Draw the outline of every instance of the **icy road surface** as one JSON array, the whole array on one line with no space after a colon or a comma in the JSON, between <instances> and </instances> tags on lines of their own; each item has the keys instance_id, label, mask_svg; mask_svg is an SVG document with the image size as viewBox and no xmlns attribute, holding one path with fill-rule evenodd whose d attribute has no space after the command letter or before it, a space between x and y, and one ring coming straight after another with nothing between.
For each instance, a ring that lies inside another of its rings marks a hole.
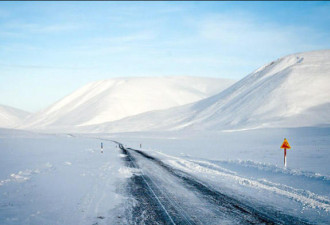
<instances>
[{"instance_id":1,"label":"icy road surface","mask_svg":"<svg viewBox=\"0 0 330 225\"><path fill-rule=\"evenodd\" d=\"M330 180L326 174L311 173L289 168L285 169L269 164L261 164L255 161L220 160L210 154L209 159L190 156L176 156L154 150L149 150L120 144L116 138L85 137L72 135L51 135L27 133L0 129L0 224L9 225L28 224L39 225L64 225L147 224L329 224L330 196L329 192ZM100 152L101 141L104 146L104 152ZM172 149L167 143L166 148Z\"/></svg>"},{"instance_id":2,"label":"icy road surface","mask_svg":"<svg viewBox=\"0 0 330 225\"><path fill-rule=\"evenodd\" d=\"M286 214L270 207L264 207L255 203L253 204L243 199L237 199L223 193L219 189L212 186L187 173L166 164L160 160L141 151L129 148L124 148L123 145L119 144L124 156L123 159L127 167L131 168L134 172L127 185L127 192L135 198L136 202L130 209L129 215L131 216L128 221L132 224L310 224L307 220L292 216Z\"/></svg>"}]
</instances>

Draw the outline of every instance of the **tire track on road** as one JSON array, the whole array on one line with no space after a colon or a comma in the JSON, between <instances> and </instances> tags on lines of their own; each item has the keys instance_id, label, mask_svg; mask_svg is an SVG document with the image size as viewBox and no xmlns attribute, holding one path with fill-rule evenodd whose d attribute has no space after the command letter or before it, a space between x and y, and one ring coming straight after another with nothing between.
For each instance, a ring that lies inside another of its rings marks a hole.
<instances>
[{"instance_id":1,"label":"tire track on road","mask_svg":"<svg viewBox=\"0 0 330 225\"><path fill-rule=\"evenodd\" d=\"M144 174L142 170L140 170L141 175L134 174L130 179L128 186L128 192L133 195L137 202L137 205L134 205L131 212L132 216L130 219L132 223L145 224L186 224L198 224L187 215L176 205L173 202L156 184L152 179ZM122 153L127 156L124 159L126 166L135 169L139 169L138 165L136 164L135 159L123 146L122 144L118 143Z\"/></svg>"},{"instance_id":2,"label":"tire track on road","mask_svg":"<svg viewBox=\"0 0 330 225\"><path fill-rule=\"evenodd\" d=\"M155 163L169 173L174 176L181 180L184 185L190 190L192 190L200 194L200 196L206 199L214 204L215 208L222 212L229 214L235 218L239 219L240 223L247 224L309 224L308 222L296 217L291 216L275 210L274 211L266 210L263 211L251 206L225 194L224 194L189 174L180 170L171 167L160 160L143 152L143 151L130 148L127 148L128 151L133 151L137 153L143 157L151 162Z\"/></svg>"}]
</instances>

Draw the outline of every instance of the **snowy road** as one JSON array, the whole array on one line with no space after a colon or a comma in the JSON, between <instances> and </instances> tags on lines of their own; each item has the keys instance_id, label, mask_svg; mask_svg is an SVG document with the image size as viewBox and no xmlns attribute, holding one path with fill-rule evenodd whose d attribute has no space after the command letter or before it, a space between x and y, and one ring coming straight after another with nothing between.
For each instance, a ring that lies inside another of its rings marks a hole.
<instances>
[{"instance_id":1,"label":"snowy road","mask_svg":"<svg viewBox=\"0 0 330 225\"><path fill-rule=\"evenodd\" d=\"M289 168L284 169L272 164L265 164L253 161L237 161L226 160L205 148L199 147L204 153L204 157L198 157L181 154L181 152L192 153L191 148L185 140L182 145L166 140L164 146L160 140L138 138L136 143L128 138L106 137L95 137L89 138L70 135L40 135L14 132L14 135L4 133L0 141L0 224L13 225L33 224L52 225L65 225L150 224L329 224L330 218L329 175ZM154 141L154 145L163 149L150 148L150 140ZM131 148L112 141L114 139L126 144ZM100 143L103 143L104 151L100 152ZM142 139L144 148L140 148ZM198 139L193 143L198 144Z\"/></svg>"},{"instance_id":2,"label":"snowy road","mask_svg":"<svg viewBox=\"0 0 330 225\"><path fill-rule=\"evenodd\" d=\"M119 144L125 165L133 171L133 176L127 181L127 194L136 200L131 206L128 206L126 215L129 215L128 221L133 224L308 224L306 221L263 206L250 203L242 199L237 199L231 196L222 193L220 188L217 188L200 180L192 175L170 166L166 164L162 161L142 151L129 148L125 148L122 144Z\"/></svg>"}]
</instances>

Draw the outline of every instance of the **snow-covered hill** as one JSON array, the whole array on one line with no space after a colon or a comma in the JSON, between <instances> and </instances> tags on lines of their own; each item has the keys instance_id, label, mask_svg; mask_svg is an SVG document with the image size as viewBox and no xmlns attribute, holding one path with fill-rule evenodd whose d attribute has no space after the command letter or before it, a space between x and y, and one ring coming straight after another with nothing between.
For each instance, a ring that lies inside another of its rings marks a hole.
<instances>
[{"instance_id":1,"label":"snow-covered hill","mask_svg":"<svg viewBox=\"0 0 330 225\"><path fill-rule=\"evenodd\" d=\"M22 128L29 129L51 129L66 130L68 128L102 124L106 122L113 121L141 113L154 110L167 109L176 106L182 105L200 100L215 94L221 91L235 82L232 80L209 78L185 77L160 77L146 78L122 78L112 79L90 83L42 111L35 114L28 119Z\"/></svg>"},{"instance_id":2,"label":"snow-covered hill","mask_svg":"<svg viewBox=\"0 0 330 225\"><path fill-rule=\"evenodd\" d=\"M198 115L193 121L195 127L203 124L207 127L217 129L223 127L233 128L256 127L296 127L309 126L330 125L330 50L295 54L280 59L260 68L239 82L220 94L197 104L194 107L201 110Z\"/></svg>"},{"instance_id":3,"label":"snow-covered hill","mask_svg":"<svg viewBox=\"0 0 330 225\"><path fill-rule=\"evenodd\" d=\"M330 126L330 50L319 51L300 53L287 56L272 62L260 68L222 92L218 94L195 103L161 111L146 113L110 123L106 123L99 126L88 126L82 130L90 132L131 131L154 130L197 129L213 129L217 130L234 129L247 129L265 127L293 127L316 126Z\"/></svg>"},{"instance_id":4,"label":"snow-covered hill","mask_svg":"<svg viewBox=\"0 0 330 225\"><path fill-rule=\"evenodd\" d=\"M3 128L14 128L20 125L21 125L22 121L31 113L26 112L22 110L7 106L4 105L0 105L0 127Z\"/></svg>"}]
</instances>

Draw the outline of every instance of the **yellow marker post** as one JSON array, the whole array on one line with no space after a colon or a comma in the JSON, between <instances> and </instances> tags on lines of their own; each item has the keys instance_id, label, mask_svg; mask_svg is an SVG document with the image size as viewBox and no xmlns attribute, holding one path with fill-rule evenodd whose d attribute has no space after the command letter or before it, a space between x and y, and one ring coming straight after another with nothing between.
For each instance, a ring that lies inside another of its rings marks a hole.
<instances>
[{"instance_id":1,"label":"yellow marker post","mask_svg":"<svg viewBox=\"0 0 330 225\"><path fill-rule=\"evenodd\" d=\"M291 149L291 147L288 142L286 138L284 138L284 140L280 148L284 149L284 166L285 168L287 164L286 161L286 149Z\"/></svg>"}]
</instances>

